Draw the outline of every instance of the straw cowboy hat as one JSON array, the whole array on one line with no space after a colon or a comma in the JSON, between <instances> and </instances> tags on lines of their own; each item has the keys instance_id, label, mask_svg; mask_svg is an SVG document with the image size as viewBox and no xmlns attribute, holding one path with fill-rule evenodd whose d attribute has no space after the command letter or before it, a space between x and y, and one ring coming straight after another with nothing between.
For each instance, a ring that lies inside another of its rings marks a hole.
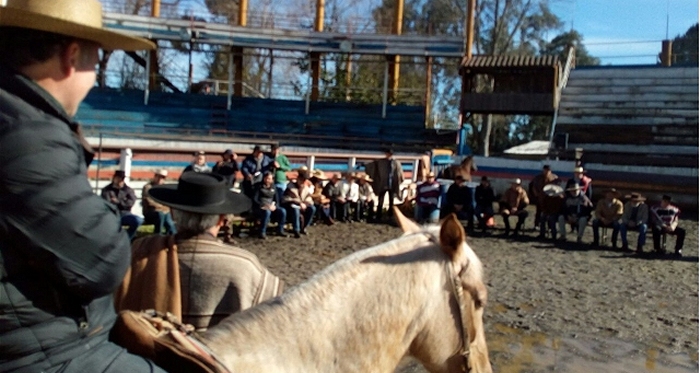
<instances>
[{"instance_id":1,"label":"straw cowboy hat","mask_svg":"<svg viewBox=\"0 0 700 373\"><path fill-rule=\"evenodd\" d=\"M31 29L69 36L97 43L104 49L133 51L138 50L155 49L155 44L147 40L104 29L102 22L102 4L96 0L0 0L0 26Z\"/></svg>"},{"instance_id":2,"label":"straw cowboy hat","mask_svg":"<svg viewBox=\"0 0 700 373\"><path fill-rule=\"evenodd\" d=\"M555 184L549 184L544 186L543 191L546 195L550 197L559 196L564 193L564 189L560 186Z\"/></svg>"},{"instance_id":3,"label":"straw cowboy hat","mask_svg":"<svg viewBox=\"0 0 700 373\"><path fill-rule=\"evenodd\" d=\"M319 180L323 181L328 180L328 179L323 171L319 169L314 169L311 174L311 176Z\"/></svg>"},{"instance_id":4,"label":"straw cowboy hat","mask_svg":"<svg viewBox=\"0 0 700 373\"><path fill-rule=\"evenodd\" d=\"M373 180L368 174L362 174L357 177L358 180L362 180L366 181L370 183L374 181Z\"/></svg>"},{"instance_id":5,"label":"straw cowboy hat","mask_svg":"<svg viewBox=\"0 0 700 373\"><path fill-rule=\"evenodd\" d=\"M641 194L637 192L633 192L628 195L625 196L625 199L628 199L632 201L644 201L647 199L641 195Z\"/></svg>"},{"instance_id":6,"label":"straw cowboy hat","mask_svg":"<svg viewBox=\"0 0 700 373\"><path fill-rule=\"evenodd\" d=\"M181 176L177 185L169 184L152 187L148 193L155 201L175 209L194 213L215 215L222 214L239 214L249 210L252 204L251 200L242 194L230 191L224 177L218 174L189 172L185 172Z\"/></svg>"},{"instance_id":7,"label":"straw cowboy hat","mask_svg":"<svg viewBox=\"0 0 700 373\"><path fill-rule=\"evenodd\" d=\"M166 177L168 176L168 171L164 169L159 169L155 171L155 175L161 176L165 178Z\"/></svg>"}]
</instances>

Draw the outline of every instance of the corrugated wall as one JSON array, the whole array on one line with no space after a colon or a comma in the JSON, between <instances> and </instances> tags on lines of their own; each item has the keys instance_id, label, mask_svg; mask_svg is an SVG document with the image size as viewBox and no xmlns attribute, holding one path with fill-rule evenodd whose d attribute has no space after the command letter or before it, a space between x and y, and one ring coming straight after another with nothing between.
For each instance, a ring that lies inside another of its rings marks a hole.
<instances>
[{"instance_id":1,"label":"corrugated wall","mask_svg":"<svg viewBox=\"0 0 700 373\"><path fill-rule=\"evenodd\" d=\"M571 72L567 88L563 89L556 129L557 134L569 133L569 151L583 147L585 163L698 168L698 67L603 67L586 69L576 69Z\"/></svg>"}]
</instances>

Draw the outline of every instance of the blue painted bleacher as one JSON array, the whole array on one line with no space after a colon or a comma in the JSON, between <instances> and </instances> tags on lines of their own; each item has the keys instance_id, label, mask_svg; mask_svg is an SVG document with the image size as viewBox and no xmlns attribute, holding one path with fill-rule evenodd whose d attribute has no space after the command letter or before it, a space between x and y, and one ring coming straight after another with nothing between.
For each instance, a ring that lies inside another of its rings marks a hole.
<instances>
[{"instance_id":1,"label":"blue painted bleacher","mask_svg":"<svg viewBox=\"0 0 700 373\"><path fill-rule=\"evenodd\" d=\"M97 88L92 90L80 107L77 118L89 131L96 132L161 133L176 135L187 129L188 133L217 136L229 131L239 138L263 134L273 136L281 142L288 145L324 146L360 150L375 150L381 146L393 145L397 150L418 151L453 144L455 135L438 135L433 131L424 128L424 108L420 106L387 106L386 118L381 118L382 106L350 103L311 102L309 115L305 114L305 102L269 99L245 98L233 98L231 111L226 111L226 96L213 96L151 92L148 105L143 105L143 91L102 89Z\"/></svg>"}]
</instances>

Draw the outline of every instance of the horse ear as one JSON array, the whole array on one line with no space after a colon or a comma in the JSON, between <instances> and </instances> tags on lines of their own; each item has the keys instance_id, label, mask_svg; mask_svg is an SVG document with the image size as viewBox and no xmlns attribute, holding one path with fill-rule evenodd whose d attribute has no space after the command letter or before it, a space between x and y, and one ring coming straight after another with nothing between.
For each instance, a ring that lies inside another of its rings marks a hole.
<instances>
[{"instance_id":1,"label":"horse ear","mask_svg":"<svg viewBox=\"0 0 700 373\"><path fill-rule=\"evenodd\" d=\"M461 248L465 240L466 234L461 224L454 213L452 213L443 220L440 231L440 244L442 249L450 258L454 259Z\"/></svg>"},{"instance_id":2,"label":"horse ear","mask_svg":"<svg viewBox=\"0 0 700 373\"><path fill-rule=\"evenodd\" d=\"M421 229L420 226L413 221L409 219L394 205L393 211L395 218L403 232L406 233L414 233L422 230Z\"/></svg>"}]
</instances>

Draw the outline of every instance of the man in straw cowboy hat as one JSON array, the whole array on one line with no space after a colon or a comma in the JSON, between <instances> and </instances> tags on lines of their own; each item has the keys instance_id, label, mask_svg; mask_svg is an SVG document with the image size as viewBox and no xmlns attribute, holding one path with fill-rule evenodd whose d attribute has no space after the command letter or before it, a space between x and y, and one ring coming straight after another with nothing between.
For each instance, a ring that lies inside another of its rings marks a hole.
<instances>
[{"instance_id":1,"label":"man in straw cowboy hat","mask_svg":"<svg viewBox=\"0 0 700 373\"><path fill-rule=\"evenodd\" d=\"M624 209L623 203L619 200L620 194L614 187L606 191L605 198L600 200L597 202L592 225L594 236L593 247L598 247L600 243L599 238L599 227L613 228L611 240L612 247L617 248L617 238L620 227L619 221L623 213Z\"/></svg>"},{"instance_id":2,"label":"man in straw cowboy hat","mask_svg":"<svg viewBox=\"0 0 700 373\"><path fill-rule=\"evenodd\" d=\"M504 237L510 235L510 217L517 216L517 222L512 236L516 237L520 232L528 213L525 209L529 204L529 199L526 192L522 187L520 178L516 178L511 183L511 187L504 192L500 202L500 213L503 219L505 227Z\"/></svg>"},{"instance_id":3,"label":"man in straw cowboy hat","mask_svg":"<svg viewBox=\"0 0 700 373\"><path fill-rule=\"evenodd\" d=\"M111 294L120 283L130 262L130 241L122 230L117 209L93 193L87 179L87 168L93 157L93 151L82 136L80 126L72 120L81 102L95 83L99 49L145 50L156 47L151 42L102 29L102 5L96 0L2 0L0 4L0 158L0 271L0 294L0 372L118 372L157 372L161 370L148 360L130 354L107 339L116 318Z\"/></svg>"},{"instance_id":4,"label":"man in straw cowboy hat","mask_svg":"<svg viewBox=\"0 0 700 373\"><path fill-rule=\"evenodd\" d=\"M642 252L645 244L646 235L648 227L647 222L648 222L649 212L648 205L643 202L647 199L637 192L634 192L624 197L628 200L624 206L623 213L620 224L620 232L623 250L629 250L627 235L628 230L633 230L638 231L637 252Z\"/></svg>"}]
</instances>

